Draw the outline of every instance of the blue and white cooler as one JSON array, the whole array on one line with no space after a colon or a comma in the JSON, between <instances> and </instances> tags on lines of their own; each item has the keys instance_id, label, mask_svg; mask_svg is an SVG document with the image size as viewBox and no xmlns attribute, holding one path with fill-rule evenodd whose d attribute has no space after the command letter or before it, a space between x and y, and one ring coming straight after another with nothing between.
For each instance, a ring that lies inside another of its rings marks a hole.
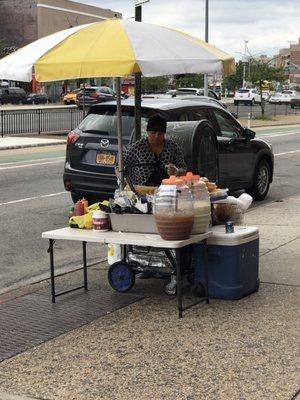
<instances>
[{"instance_id":1,"label":"blue and white cooler","mask_svg":"<svg viewBox=\"0 0 300 400\"><path fill-rule=\"evenodd\" d=\"M219 225L212 228L213 234L207 241L209 284L209 295L214 298L235 300L233 299L239 299L258 290L259 286L259 232L257 227L239 226L234 226L234 233L225 233L225 225ZM194 282L204 284L203 253L203 244L195 244L193 247L193 258Z\"/></svg>"}]
</instances>

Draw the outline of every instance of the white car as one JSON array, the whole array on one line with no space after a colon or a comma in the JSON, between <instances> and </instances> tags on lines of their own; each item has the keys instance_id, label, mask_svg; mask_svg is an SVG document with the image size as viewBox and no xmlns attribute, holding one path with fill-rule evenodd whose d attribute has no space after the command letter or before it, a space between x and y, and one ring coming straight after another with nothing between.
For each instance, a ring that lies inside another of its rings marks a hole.
<instances>
[{"instance_id":1,"label":"white car","mask_svg":"<svg viewBox=\"0 0 300 400\"><path fill-rule=\"evenodd\" d=\"M253 105L257 103L261 104L261 97L257 90L255 89L241 88L235 92L234 99L234 105L238 105L240 103L248 104Z\"/></svg>"},{"instance_id":2,"label":"white car","mask_svg":"<svg viewBox=\"0 0 300 400\"><path fill-rule=\"evenodd\" d=\"M266 101L269 101L270 95L269 91L262 91L262 99Z\"/></svg>"},{"instance_id":3,"label":"white car","mask_svg":"<svg viewBox=\"0 0 300 400\"><path fill-rule=\"evenodd\" d=\"M290 90L285 90L282 92L278 92L274 94L274 95L270 97L269 102L271 104L290 104L291 102L291 98L295 97L296 95L296 91Z\"/></svg>"}]
</instances>

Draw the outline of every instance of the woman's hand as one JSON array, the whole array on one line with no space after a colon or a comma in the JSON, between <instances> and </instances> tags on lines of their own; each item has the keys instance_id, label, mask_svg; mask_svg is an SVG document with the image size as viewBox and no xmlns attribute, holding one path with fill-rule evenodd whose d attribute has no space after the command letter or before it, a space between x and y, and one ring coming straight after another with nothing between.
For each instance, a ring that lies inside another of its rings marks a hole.
<instances>
[{"instance_id":1,"label":"woman's hand","mask_svg":"<svg viewBox=\"0 0 300 400\"><path fill-rule=\"evenodd\" d=\"M173 164L169 164L166 166L167 172L169 176L174 175L176 176L178 172L178 168Z\"/></svg>"}]
</instances>

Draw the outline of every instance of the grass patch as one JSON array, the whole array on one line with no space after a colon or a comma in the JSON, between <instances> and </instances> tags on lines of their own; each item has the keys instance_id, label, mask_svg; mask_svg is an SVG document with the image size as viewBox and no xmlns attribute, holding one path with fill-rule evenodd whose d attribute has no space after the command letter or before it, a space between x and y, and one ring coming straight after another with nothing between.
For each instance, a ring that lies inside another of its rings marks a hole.
<instances>
[{"instance_id":1,"label":"grass patch","mask_svg":"<svg viewBox=\"0 0 300 400\"><path fill-rule=\"evenodd\" d=\"M273 117L264 115L265 116L260 115L262 116L255 116L255 118L253 119L257 120L268 121L272 121L273 119Z\"/></svg>"}]
</instances>

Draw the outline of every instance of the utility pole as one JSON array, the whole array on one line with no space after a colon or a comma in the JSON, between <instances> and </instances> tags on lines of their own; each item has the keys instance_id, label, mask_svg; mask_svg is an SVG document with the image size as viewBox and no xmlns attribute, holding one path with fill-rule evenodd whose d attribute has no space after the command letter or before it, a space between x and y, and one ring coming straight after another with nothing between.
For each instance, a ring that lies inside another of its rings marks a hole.
<instances>
[{"instance_id":1,"label":"utility pole","mask_svg":"<svg viewBox=\"0 0 300 400\"><path fill-rule=\"evenodd\" d=\"M141 73L135 73L135 130L134 141L138 140L141 136ZM142 4L151 0L135 0L135 21L141 22L142 20Z\"/></svg>"},{"instance_id":2,"label":"utility pole","mask_svg":"<svg viewBox=\"0 0 300 400\"><path fill-rule=\"evenodd\" d=\"M248 41L246 40L244 40L245 43L244 54L243 71L243 82L242 87L244 88L246 84L246 57L247 45Z\"/></svg>"},{"instance_id":3,"label":"utility pole","mask_svg":"<svg viewBox=\"0 0 300 400\"><path fill-rule=\"evenodd\" d=\"M205 0L205 42L209 43L208 42L208 27L209 9L209 0ZM207 96L208 96L208 74L205 74L204 77L204 95Z\"/></svg>"}]
</instances>

